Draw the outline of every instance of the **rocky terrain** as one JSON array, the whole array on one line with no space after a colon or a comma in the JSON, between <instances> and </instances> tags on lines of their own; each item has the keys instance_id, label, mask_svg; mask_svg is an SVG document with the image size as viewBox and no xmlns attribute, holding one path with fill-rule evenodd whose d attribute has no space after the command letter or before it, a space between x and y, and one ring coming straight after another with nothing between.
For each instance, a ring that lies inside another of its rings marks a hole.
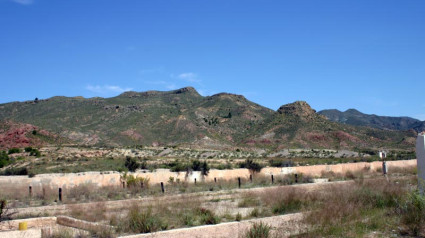
<instances>
[{"instance_id":1,"label":"rocky terrain","mask_svg":"<svg viewBox=\"0 0 425 238\"><path fill-rule=\"evenodd\" d=\"M138 92L126 92L118 96L110 98L54 97L48 99L0 104L0 119L2 126L0 132L0 145L3 149L31 145L63 145L72 144L88 146L109 147L132 146L137 145L158 147L162 146L201 149L234 150L238 148L245 150L263 149L277 151L290 148L317 149L323 148L332 149L381 148L410 149L414 147L416 131L406 131L383 130L369 127L361 127L343 124L331 121L311 108L306 102L299 101L284 105L275 111L252 102L240 95L225 93L204 97L191 87L165 92L156 91Z\"/></svg>"}]
</instances>

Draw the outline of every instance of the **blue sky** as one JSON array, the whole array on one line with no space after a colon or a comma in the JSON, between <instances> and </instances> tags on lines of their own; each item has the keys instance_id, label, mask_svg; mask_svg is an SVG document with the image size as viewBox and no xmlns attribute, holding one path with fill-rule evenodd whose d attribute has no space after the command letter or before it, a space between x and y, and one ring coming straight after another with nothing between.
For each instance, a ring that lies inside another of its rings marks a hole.
<instances>
[{"instance_id":1,"label":"blue sky","mask_svg":"<svg viewBox=\"0 0 425 238\"><path fill-rule=\"evenodd\" d=\"M341 110L355 108L366 113L394 116L409 116L425 120L425 36L425 1L419 0L394 1L390 0L312 1L226 0L121 0L75 0L69 1L47 0L0 0L0 70L1 90L0 103L45 98L58 95L91 97L95 96L110 97L125 91L169 90L193 85L203 96L223 92L242 94L250 100L273 109L296 100L304 100L317 110L335 108Z\"/></svg>"}]
</instances>

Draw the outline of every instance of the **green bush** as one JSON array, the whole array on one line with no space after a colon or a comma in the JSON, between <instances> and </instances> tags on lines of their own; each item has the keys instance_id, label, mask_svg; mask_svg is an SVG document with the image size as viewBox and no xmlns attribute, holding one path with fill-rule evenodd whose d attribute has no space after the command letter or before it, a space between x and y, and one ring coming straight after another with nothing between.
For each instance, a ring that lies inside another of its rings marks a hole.
<instances>
[{"instance_id":1,"label":"green bush","mask_svg":"<svg viewBox=\"0 0 425 238\"><path fill-rule=\"evenodd\" d=\"M8 150L8 154L20 153L22 151L18 148L12 148Z\"/></svg>"},{"instance_id":2,"label":"green bush","mask_svg":"<svg viewBox=\"0 0 425 238\"><path fill-rule=\"evenodd\" d=\"M173 172L177 172L188 171L189 169L189 165L182 163L176 160L176 161L171 162L167 164L167 167Z\"/></svg>"},{"instance_id":3,"label":"green bush","mask_svg":"<svg viewBox=\"0 0 425 238\"><path fill-rule=\"evenodd\" d=\"M210 168L206 161L205 161L201 163L200 161L196 160L195 159L192 163L192 170L195 171L201 171L201 174L205 176L208 175Z\"/></svg>"},{"instance_id":4,"label":"green bush","mask_svg":"<svg viewBox=\"0 0 425 238\"><path fill-rule=\"evenodd\" d=\"M220 222L220 218L216 216L213 212L207 209L203 208L198 208L197 211L197 213L200 217L200 223L203 224L208 225L213 224L217 224Z\"/></svg>"},{"instance_id":5,"label":"green bush","mask_svg":"<svg viewBox=\"0 0 425 238\"><path fill-rule=\"evenodd\" d=\"M270 237L270 235L271 227L268 225L261 222L259 223L254 223L249 230L245 233L245 237L248 238L266 238Z\"/></svg>"},{"instance_id":6,"label":"green bush","mask_svg":"<svg viewBox=\"0 0 425 238\"><path fill-rule=\"evenodd\" d=\"M142 233L147 233L154 232L160 230L166 230L167 226L157 215L153 214L151 208L144 210L137 206L133 206L130 210L124 221L123 227L125 231L129 232Z\"/></svg>"},{"instance_id":7,"label":"green bush","mask_svg":"<svg viewBox=\"0 0 425 238\"><path fill-rule=\"evenodd\" d=\"M124 166L130 171L133 172L141 166L137 163L136 159L128 156L127 155Z\"/></svg>"},{"instance_id":8,"label":"green bush","mask_svg":"<svg viewBox=\"0 0 425 238\"><path fill-rule=\"evenodd\" d=\"M239 164L240 169L241 168L245 168L249 169L252 173L259 172L260 172L263 167L263 166L256 162L255 162L251 159L246 159L245 161Z\"/></svg>"},{"instance_id":9,"label":"green bush","mask_svg":"<svg viewBox=\"0 0 425 238\"><path fill-rule=\"evenodd\" d=\"M28 175L28 171L27 168L7 168L6 170L1 173L0 174L3 175L9 176L16 175Z\"/></svg>"},{"instance_id":10,"label":"green bush","mask_svg":"<svg viewBox=\"0 0 425 238\"><path fill-rule=\"evenodd\" d=\"M412 235L416 237L421 235L421 233L425 233L425 196L417 191L413 191L415 192L411 192L405 200L399 204L398 211L401 217L401 223L407 227L407 231Z\"/></svg>"},{"instance_id":11,"label":"green bush","mask_svg":"<svg viewBox=\"0 0 425 238\"><path fill-rule=\"evenodd\" d=\"M0 154L0 168L1 168L8 165L9 163L10 165L10 160L6 152L7 151L1 151Z\"/></svg>"}]
</instances>

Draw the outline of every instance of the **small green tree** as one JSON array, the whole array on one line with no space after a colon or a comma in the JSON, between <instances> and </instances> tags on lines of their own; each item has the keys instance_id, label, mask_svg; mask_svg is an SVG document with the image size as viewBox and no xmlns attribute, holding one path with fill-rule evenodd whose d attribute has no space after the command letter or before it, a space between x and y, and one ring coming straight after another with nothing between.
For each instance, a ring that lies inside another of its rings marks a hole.
<instances>
[{"instance_id":1,"label":"small green tree","mask_svg":"<svg viewBox=\"0 0 425 238\"><path fill-rule=\"evenodd\" d=\"M263 167L263 166L256 162L255 162L251 159L246 159L245 162L244 162L240 164L240 168L245 168L249 169L251 173L253 173L260 172Z\"/></svg>"},{"instance_id":2,"label":"small green tree","mask_svg":"<svg viewBox=\"0 0 425 238\"><path fill-rule=\"evenodd\" d=\"M8 155L7 155L6 151L1 151L0 154L0 168L1 168L9 164L10 162Z\"/></svg>"},{"instance_id":3,"label":"small green tree","mask_svg":"<svg viewBox=\"0 0 425 238\"><path fill-rule=\"evenodd\" d=\"M207 176L209 172L210 168L206 161L204 161L201 166L201 173L203 176Z\"/></svg>"},{"instance_id":4,"label":"small green tree","mask_svg":"<svg viewBox=\"0 0 425 238\"><path fill-rule=\"evenodd\" d=\"M198 160L194 160L193 162L192 160L192 165L191 169L194 171L201 171L201 162Z\"/></svg>"},{"instance_id":5,"label":"small green tree","mask_svg":"<svg viewBox=\"0 0 425 238\"><path fill-rule=\"evenodd\" d=\"M139 165L136 160L137 159L127 156L125 162L125 166L129 171L133 172L140 167L139 166Z\"/></svg>"}]
</instances>

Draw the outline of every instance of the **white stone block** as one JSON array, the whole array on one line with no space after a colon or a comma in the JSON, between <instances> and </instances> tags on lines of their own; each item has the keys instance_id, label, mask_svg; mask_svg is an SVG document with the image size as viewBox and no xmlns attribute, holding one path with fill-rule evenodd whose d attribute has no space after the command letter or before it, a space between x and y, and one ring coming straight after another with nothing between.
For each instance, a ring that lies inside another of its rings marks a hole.
<instances>
[{"instance_id":1,"label":"white stone block","mask_svg":"<svg viewBox=\"0 0 425 238\"><path fill-rule=\"evenodd\" d=\"M416 143L416 153L417 161L418 175L418 179L419 189L423 192L425 192L425 142L424 137L425 139L425 133L423 132L418 135Z\"/></svg>"}]
</instances>

